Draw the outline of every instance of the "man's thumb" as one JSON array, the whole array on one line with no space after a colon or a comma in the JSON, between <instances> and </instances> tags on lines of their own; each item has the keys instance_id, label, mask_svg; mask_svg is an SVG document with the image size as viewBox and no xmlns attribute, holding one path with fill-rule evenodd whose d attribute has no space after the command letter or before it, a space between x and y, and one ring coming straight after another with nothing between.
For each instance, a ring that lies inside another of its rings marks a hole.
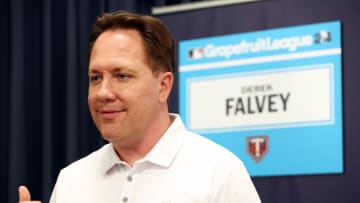
<instances>
[{"instance_id":1,"label":"man's thumb","mask_svg":"<svg viewBox=\"0 0 360 203\"><path fill-rule=\"evenodd\" d=\"M19 196L19 202L26 201L31 201L31 196L29 191L26 186L19 186L18 190Z\"/></svg>"}]
</instances>

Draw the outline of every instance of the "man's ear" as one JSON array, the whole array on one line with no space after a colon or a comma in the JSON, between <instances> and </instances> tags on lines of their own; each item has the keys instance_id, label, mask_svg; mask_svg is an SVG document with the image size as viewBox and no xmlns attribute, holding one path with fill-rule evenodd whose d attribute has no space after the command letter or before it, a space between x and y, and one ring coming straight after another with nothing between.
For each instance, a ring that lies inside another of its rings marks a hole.
<instances>
[{"instance_id":1,"label":"man's ear","mask_svg":"<svg viewBox=\"0 0 360 203\"><path fill-rule=\"evenodd\" d=\"M159 100L162 104L162 102L167 102L169 96L173 85L174 80L173 75L173 73L169 72L162 72L161 74L160 72L159 79L160 84L159 89Z\"/></svg>"}]
</instances>

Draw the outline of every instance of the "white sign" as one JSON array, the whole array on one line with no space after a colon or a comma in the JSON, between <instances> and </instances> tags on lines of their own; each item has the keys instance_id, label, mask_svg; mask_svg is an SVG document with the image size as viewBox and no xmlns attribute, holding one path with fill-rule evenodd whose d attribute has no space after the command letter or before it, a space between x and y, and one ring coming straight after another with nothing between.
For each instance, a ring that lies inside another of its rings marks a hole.
<instances>
[{"instance_id":1,"label":"white sign","mask_svg":"<svg viewBox=\"0 0 360 203\"><path fill-rule=\"evenodd\" d=\"M263 128L298 126L321 124L333 122L333 100L332 95L333 87L332 80L333 68L331 64L322 64L305 67L301 67L277 69L272 69L268 71L256 71L238 74L231 74L218 76L193 78L188 80L189 93L188 110L189 127L194 130L202 130L211 131L211 129L222 130L225 128L247 129L254 128L258 129Z\"/></svg>"}]
</instances>

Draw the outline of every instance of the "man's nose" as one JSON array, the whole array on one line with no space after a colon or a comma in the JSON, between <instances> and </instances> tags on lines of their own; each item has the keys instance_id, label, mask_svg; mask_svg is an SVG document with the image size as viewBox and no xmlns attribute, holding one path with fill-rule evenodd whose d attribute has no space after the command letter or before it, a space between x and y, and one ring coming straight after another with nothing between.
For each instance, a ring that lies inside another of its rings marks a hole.
<instances>
[{"instance_id":1,"label":"man's nose","mask_svg":"<svg viewBox=\"0 0 360 203\"><path fill-rule=\"evenodd\" d=\"M97 93L98 98L103 101L111 101L115 99L114 89L112 83L111 85L111 81L107 80L103 80L102 83L101 83Z\"/></svg>"}]
</instances>

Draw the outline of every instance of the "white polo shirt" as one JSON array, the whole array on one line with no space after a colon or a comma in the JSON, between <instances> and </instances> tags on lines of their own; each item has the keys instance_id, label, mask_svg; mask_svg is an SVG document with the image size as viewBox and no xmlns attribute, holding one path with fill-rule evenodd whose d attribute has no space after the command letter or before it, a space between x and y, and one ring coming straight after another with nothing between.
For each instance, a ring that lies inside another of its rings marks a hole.
<instances>
[{"instance_id":1,"label":"white polo shirt","mask_svg":"<svg viewBox=\"0 0 360 203\"><path fill-rule=\"evenodd\" d=\"M111 144L107 144L100 149L62 169L59 175L51 197L50 203L178 203L247 203L260 202L260 199L252 182L242 162L234 155L224 148L201 136L187 131L179 116L175 114L176 118L161 139L143 159L136 161L132 167L118 158Z\"/></svg>"}]
</instances>

